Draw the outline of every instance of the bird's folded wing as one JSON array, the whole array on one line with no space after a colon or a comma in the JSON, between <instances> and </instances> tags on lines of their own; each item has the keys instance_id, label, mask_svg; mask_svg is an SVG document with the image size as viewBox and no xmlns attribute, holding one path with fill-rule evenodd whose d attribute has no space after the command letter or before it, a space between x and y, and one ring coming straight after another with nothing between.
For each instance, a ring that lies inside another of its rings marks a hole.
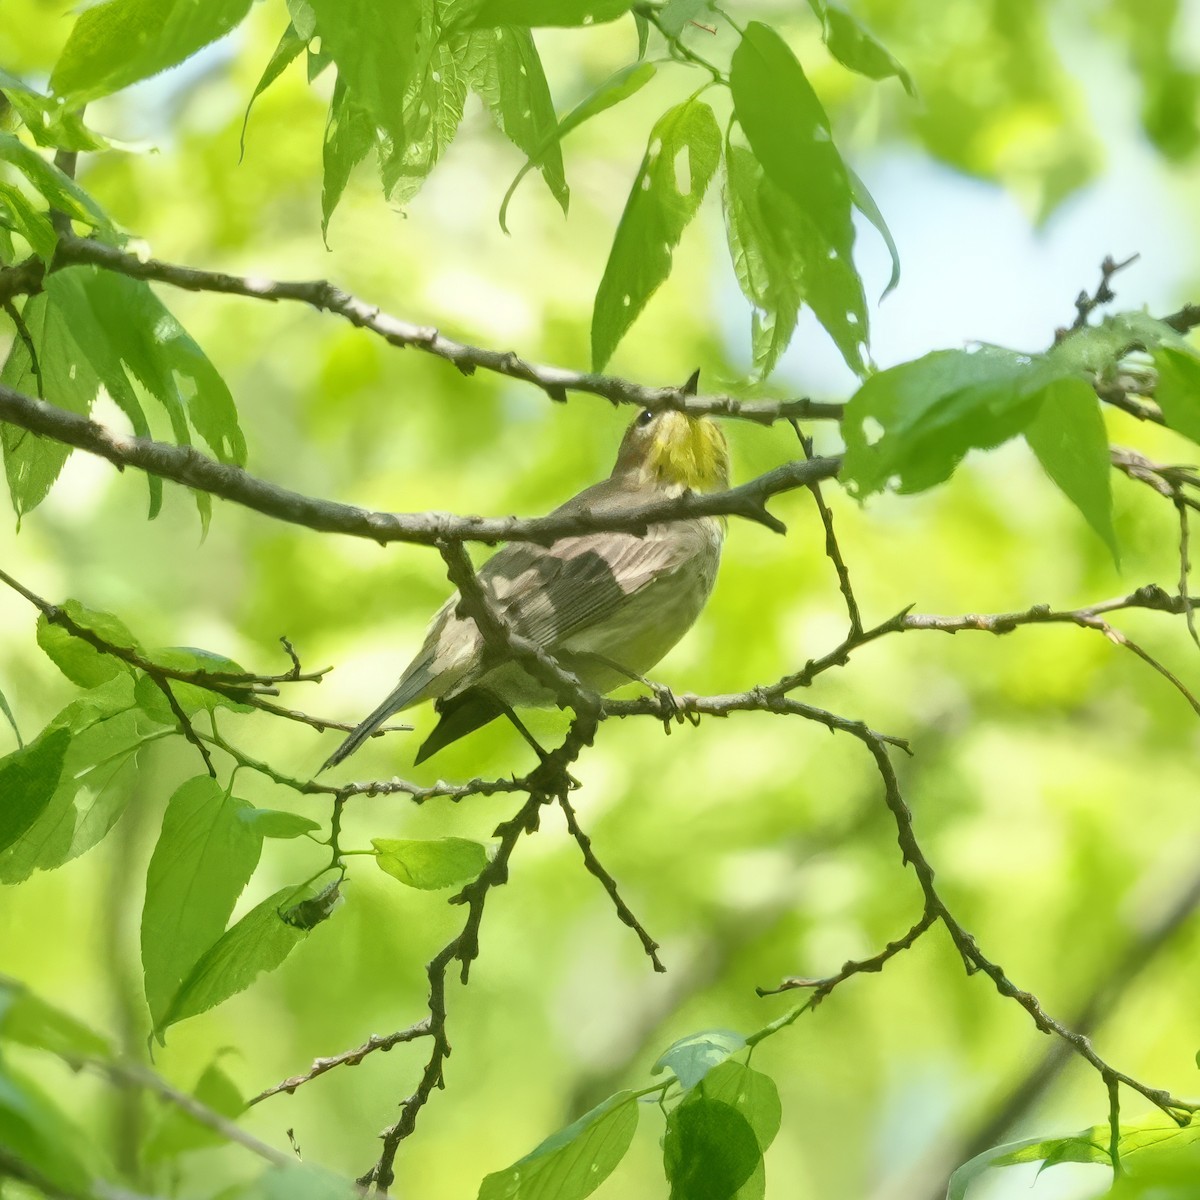
<instances>
[{"instance_id":1,"label":"bird's folded wing","mask_svg":"<svg viewBox=\"0 0 1200 1200\"><path fill-rule=\"evenodd\" d=\"M560 645L579 631L617 617L625 604L654 581L676 571L701 550L706 536L692 521L651 527L644 537L623 533L598 533L563 539L548 548L527 544L512 544L493 556L480 571L479 579L498 609L518 633L544 647Z\"/></svg>"}]
</instances>

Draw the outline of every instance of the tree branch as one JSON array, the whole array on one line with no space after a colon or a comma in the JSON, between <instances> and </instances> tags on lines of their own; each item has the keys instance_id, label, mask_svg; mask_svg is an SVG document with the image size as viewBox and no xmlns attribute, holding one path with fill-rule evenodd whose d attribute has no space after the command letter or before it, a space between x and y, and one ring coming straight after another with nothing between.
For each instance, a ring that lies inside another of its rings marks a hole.
<instances>
[{"instance_id":1,"label":"tree branch","mask_svg":"<svg viewBox=\"0 0 1200 1200\"><path fill-rule=\"evenodd\" d=\"M0 419L103 457L120 469L130 466L231 501L271 517L318 531L361 537L383 544L398 542L435 546L442 541L473 541L493 544L504 541L528 541L547 544L561 537L606 530L642 533L653 523L703 516L742 516L782 533L787 528L764 506L771 497L835 475L840 467L840 456L790 462L726 492L700 494L688 492L672 499L648 501L617 513L598 510L526 519L465 517L439 512L385 513L307 496L267 482L234 465L220 463L189 446L180 446L119 434L93 421L0 385Z\"/></svg>"},{"instance_id":2,"label":"tree branch","mask_svg":"<svg viewBox=\"0 0 1200 1200\"><path fill-rule=\"evenodd\" d=\"M775 401L746 401L730 395L690 396L680 387L651 388L614 376L578 371L530 362L513 352L482 348L449 338L435 328L402 320L326 281L278 281L257 276L242 276L193 268L138 256L97 241L71 235L60 238L51 270L77 265L93 265L133 278L166 284L185 290L239 296L268 302L299 302L340 317L400 348L413 348L441 358L469 376L479 368L534 385L555 401L566 401L569 392L592 394L612 402L660 411L667 409L738 418L765 425L787 417L839 420L843 406L802 399ZM0 274L0 300L19 294L34 294L42 289L43 271L38 260L28 260Z\"/></svg>"}]
</instances>

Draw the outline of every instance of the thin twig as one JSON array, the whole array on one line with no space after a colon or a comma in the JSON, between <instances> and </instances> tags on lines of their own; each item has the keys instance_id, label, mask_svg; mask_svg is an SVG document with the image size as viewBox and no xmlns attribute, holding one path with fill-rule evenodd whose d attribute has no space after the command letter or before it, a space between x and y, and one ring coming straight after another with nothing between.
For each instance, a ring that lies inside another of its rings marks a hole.
<instances>
[{"instance_id":1,"label":"thin twig","mask_svg":"<svg viewBox=\"0 0 1200 1200\"><path fill-rule=\"evenodd\" d=\"M850 638L860 635L863 628L860 610L854 594L847 566L841 553L834 529L833 516L822 495L819 484L815 481L808 486L817 507L825 533L825 553L835 567L840 590L845 602L850 622ZM790 422L802 446L806 460L814 460L813 440L804 434L797 420L793 418Z\"/></svg>"},{"instance_id":2,"label":"thin twig","mask_svg":"<svg viewBox=\"0 0 1200 1200\"><path fill-rule=\"evenodd\" d=\"M371 1035L365 1043L353 1049L329 1057L317 1058L306 1072L288 1078L273 1086L266 1089L247 1101L247 1106L253 1106L268 1098L281 1093L292 1094L301 1086L339 1066L356 1066L370 1054L378 1051L387 1052L397 1045L413 1041L431 1035L430 1018L426 1017L409 1027L388 1035Z\"/></svg>"},{"instance_id":3,"label":"thin twig","mask_svg":"<svg viewBox=\"0 0 1200 1200\"><path fill-rule=\"evenodd\" d=\"M621 896L615 880L599 861L594 852L590 838L582 829L578 822L577 816L564 791L559 793L557 800L564 814L569 832L580 848L587 871L600 881L611 900L620 920L636 933L656 972L665 974L666 968L658 956L659 943L651 937Z\"/></svg>"},{"instance_id":4,"label":"thin twig","mask_svg":"<svg viewBox=\"0 0 1200 1200\"><path fill-rule=\"evenodd\" d=\"M938 920L938 914L927 908L921 916L905 934L886 945L884 949L875 955L865 959L847 961L835 975L822 978L787 977L778 985L773 988L756 987L757 994L762 997L799 989L811 989L812 993L807 1007L814 1008L841 983L857 974L880 972L890 959L909 948Z\"/></svg>"}]
</instances>

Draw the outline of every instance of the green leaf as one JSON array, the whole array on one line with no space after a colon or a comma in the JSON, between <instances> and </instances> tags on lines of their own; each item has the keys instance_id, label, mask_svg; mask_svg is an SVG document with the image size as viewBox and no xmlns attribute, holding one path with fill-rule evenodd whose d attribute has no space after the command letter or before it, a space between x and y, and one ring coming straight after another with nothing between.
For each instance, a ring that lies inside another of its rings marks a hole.
<instances>
[{"instance_id":1,"label":"green leaf","mask_svg":"<svg viewBox=\"0 0 1200 1200\"><path fill-rule=\"evenodd\" d=\"M329 52L337 66L339 82L348 94L350 103L363 114L363 123L382 130L397 146L405 142L404 107L415 58L420 9L415 0L391 0L383 5L373 0L307 0L314 13L323 51Z\"/></svg>"},{"instance_id":2,"label":"green leaf","mask_svg":"<svg viewBox=\"0 0 1200 1200\"><path fill-rule=\"evenodd\" d=\"M1043 1169L1066 1162L1110 1164L1110 1128L1106 1123L1078 1133L1056 1138L1032 1138L995 1147L962 1164L953 1174L949 1182L947 1200L964 1200L970 1185L988 1168L1039 1162L1043 1163ZM1146 1122L1121 1127L1118 1150L1123 1165L1141 1171L1157 1157L1197 1144L1200 1137L1200 1126L1181 1127L1152 1119Z\"/></svg>"},{"instance_id":3,"label":"green leaf","mask_svg":"<svg viewBox=\"0 0 1200 1200\"><path fill-rule=\"evenodd\" d=\"M176 995L159 1029L160 1034L170 1026L184 1019L207 1011L247 988L259 974L276 969L297 945L307 937L308 930L285 922L280 915L279 909L294 902L306 890L290 887L279 890L249 912L226 932L200 959Z\"/></svg>"},{"instance_id":4,"label":"green leaf","mask_svg":"<svg viewBox=\"0 0 1200 1200\"><path fill-rule=\"evenodd\" d=\"M237 812L247 804L229 794L213 779L205 774L183 783L168 801L161 832L149 864L141 926L141 950L146 998L159 1040L175 996L203 954L222 936L235 904L258 863L263 840L250 823L240 820Z\"/></svg>"},{"instance_id":5,"label":"green leaf","mask_svg":"<svg viewBox=\"0 0 1200 1200\"><path fill-rule=\"evenodd\" d=\"M176 1158L183 1153L226 1144L226 1139L217 1131L193 1118L184 1110L174 1105L164 1106L159 1123L147 1139L141 1155L147 1166ZM217 1060L205 1067L192 1093L194 1098L209 1109L228 1118L234 1118L245 1110L246 1104L237 1087L220 1066Z\"/></svg>"},{"instance_id":6,"label":"green leaf","mask_svg":"<svg viewBox=\"0 0 1200 1200\"><path fill-rule=\"evenodd\" d=\"M939 351L870 376L848 403L842 428L847 450L841 478L852 494L864 498L892 484L901 492L919 492L947 479L969 449L994 447L1023 431L1037 413L1049 385L1065 376L1064 368L1045 358L992 347L981 347L974 351Z\"/></svg>"},{"instance_id":7,"label":"green leaf","mask_svg":"<svg viewBox=\"0 0 1200 1200\"><path fill-rule=\"evenodd\" d=\"M48 212L36 208L16 185L0 182L0 200L3 204L2 214L7 218L14 230L22 236L36 255L46 261L52 260L57 244L57 234L50 221ZM27 309L39 297L31 297L26 304Z\"/></svg>"},{"instance_id":8,"label":"green leaf","mask_svg":"<svg viewBox=\"0 0 1200 1200\"><path fill-rule=\"evenodd\" d=\"M787 236L787 224L775 221L765 209L762 194L767 185L758 162L748 149L731 144L726 147L726 167L723 197L730 255L741 290L752 305L752 341L754 365L761 378L769 375L793 336L804 294L803 273L805 268L793 239ZM779 197L781 207L787 204L786 198ZM793 207L793 215L803 219Z\"/></svg>"},{"instance_id":9,"label":"green leaf","mask_svg":"<svg viewBox=\"0 0 1200 1200\"><path fill-rule=\"evenodd\" d=\"M730 79L735 115L767 177L812 220L826 242L839 255L850 258L854 241L851 184L840 155L833 142L829 120L795 56L775 31L758 22L750 22L732 57Z\"/></svg>"},{"instance_id":10,"label":"green leaf","mask_svg":"<svg viewBox=\"0 0 1200 1200\"><path fill-rule=\"evenodd\" d=\"M309 0L286 0L288 12L291 18L291 23L301 38L306 42L312 39L316 31L316 14Z\"/></svg>"},{"instance_id":11,"label":"green leaf","mask_svg":"<svg viewBox=\"0 0 1200 1200\"><path fill-rule=\"evenodd\" d=\"M554 137L558 127L553 104L538 51L528 29L504 27L488 31L477 31L470 36L462 66L471 87L481 97L497 126L517 148L538 161L538 167L548 187L565 214L568 210L569 196L560 149Z\"/></svg>"},{"instance_id":12,"label":"green leaf","mask_svg":"<svg viewBox=\"0 0 1200 1200\"><path fill-rule=\"evenodd\" d=\"M702 1080L709 1071L746 1045L745 1037L736 1031L721 1029L715 1029L688 1035L675 1041L657 1060L651 1070L652 1075L660 1073L665 1069L670 1070L686 1090Z\"/></svg>"},{"instance_id":13,"label":"green leaf","mask_svg":"<svg viewBox=\"0 0 1200 1200\"><path fill-rule=\"evenodd\" d=\"M99 388L99 378L80 354L65 314L44 293L27 299L22 313L36 351L41 374L35 375L25 341L16 337L0 375L0 381L25 394L36 394L40 387L45 400L71 412L88 416ZM0 424L0 444L3 448L6 474L13 506L19 518L41 504L55 482L72 450L68 445L7 424ZM161 480L156 485L161 493Z\"/></svg>"},{"instance_id":14,"label":"green leaf","mask_svg":"<svg viewBox=\"0 0 1200 1200\"><path fill-rule=\"evenodd\" d=\"M376 128L369 112L355 101L339 75L331 100L324 138L323 155L322 212L322 235L327 239L328 227L354 167L365 158L376 142Z\"/></svg>"},{"instance_id":15,"label":"green leaf","mask_svg":"<svg viewBox=\"0 0 1200 1200\"><path fill-rule=\"evenodd\" d=\"M31 828L47 808L58 786L70 738L65 730L48 730L31 743L0 759L0 851L12 846Z\"/></svg>"},{"instance_id":16,"label":"green leaf","mask_svg":"<svg viewBox=\"0 0 1200 1200\"><path fill-rule=\"evenodd\" d=\"M592 323L592 357L595 370L603 369L626 332L670 271L674 249L698 208L720 158L720 134L711 108L694 98L667 111L654 126L644 158L626 204L595 299Z\"/></svg>"},{"instance_id":17,"label":"green leaf","mask_svg":"<svg viewBox=\"0 0 1200 1200\"><path fill-rule=\"evenodd\" d=\"M244 674L243 668L233 660L206 650L190 647L170 647L157 650L146 656L158 666L184 672L208 672L226 674ZM171 691L180 707L187 715L224 708L243 713L254 711L252 706L197 684L169 680ZM141 709L161 724L175 726L177 719L161 689L147 675L140 675L135 688L135 697Z\"/></svg>"},{"instance_id":18,"label":"green leaf","mask_svg":"<svg viewBox=\"0 0 1200 1200\"><path fill-rule=\"evenodd\" d=\"M244 155L245 147L245 137L251 110L255 101L305 49L309 39L298 34L295 25L289 22L251 95L244 114L239 140L239 163Z\"/></svg>"},{"instance_id":19,"label":"green leaf","mask_svg":"<svg viewBox=\"0 0 1200 1200\"><path fill-rule=\"evenodd\" d=\"M499 222L503 231L507 234L506 215L508 206L518 186L528 172L534 168L551 148L560 144L567 134L594 116L614 106L639 91L656 73L655 64L648 62L638 62L614 73L560 121L553 133L532 152L511 183L500 207Z\"/></svg>"},{"instance_id":20,"label":"green leaf","mask_svg":"<svg viewBox=\"0 0 1200 1200\"><path fill-rule=\"evenodd\" d=\"M248 0L109 0L82 11L51 74L50 86L56 94L67 99L70 108L111 93L182 62L208 44L227 34L242 21L251 7Z\"/></svg>"},{"instance_id":21,"label":"green leaf","mask_svg":"<svg viewBox=\"0 0 1200 1200\"><path fill-rule=\"evenodd\" d=\"M628 11L634 0L479 0L466 19L475 26L580 26L602 23L616 19Z\"/></svg>"},{"instance_id":22,"label":"green leaf","mask_svg":"<svg viewBox=\"0 0 1200 1200\"><path fill-rule=\"evenodd\" d=\"M668 0L659 13L659 23L664 34L672 38L678 38L689 23L696 20L704 13L711 9L713 0Z\"/></svg>"},{"instance_id":23,"label":"green leaf","mask_svg":"<svg viewBox=\"0 0 1200 1200\"><path fill-rule=\"evenodd\" d=\"M18 749L22 748L24 744L22 737L13 712L7 700L2 691L0 691L0 713L2 713L11 727L17 741Z\"/></svg>"},{"instance_id":24,"label":"green leaf","mask_svg":"<svg viewBox=\"0 0 1200 1200\"><path fill-rule=\"evenodd\" d=\"M322 825L310 818L291 812L279 810L246 807L237 809L238 819L250 826L259 837L281 839L292 839L320 829Z\"/></svg>"},{"instance_id":25,"label":"green leaf","mask_svg":"<svg viewBox=\"0 0 1200 1200\"><path fill-rule=\"evenodd\" d=\"M1168 426L1195 442L1200 443L1200 357L1186 347L1164 344L1154 348L1153 357L1158 376L1155 398Z\"/></svg>"},{"instance_id":26,"label":"green leaf","mask_svg":"<svg viewBox=\"0 0 1200 1200\"><path fill-rule=\"evenodd\" d=\"M97 151L110 148L108 141L85 125L79 113L61 104L54 98L46 95L6 71L0 69L0 88L36 142L41 146L72 151Z\"/></svg>"},{"instance_id":27,"label":"green leaf","mask_svg":"<svg viewBox=\"0 0 1200 1200\"><path fill-rule=\"evenodd\" d=\"M1053 381L1045 387L1040 408L1024 432L1024 437L1048 475L1078 509L1112 554L1115 563L1119 566L1119 549L1113 524L1110 456L1107 436L1094 389L1081 378L1074 376Z\"/></svg>"},{"instance_id":28,"label":"green leaf","mask_svg":"<svg viewBox=\"0 0 1200 1200\"><path fill-rule=\"evenodd\" d=\"M403 122L405 137L400 143L385 135L379 146L381 177L385 194L393 203L404 204L413 197L453 139L462 119L467 90L467 80L459 64L466 47L465 35L456 35L451 43L436 41L421 58L421 63L406 95Z\"/></svg>"},{"instance_id":29,"label":"green leaf","mask_svg":"<svg viewBox=\"0 0 1200 1200\"><path fill-rule=\"evenodd\" d=\"M144 281L90 267L77 267L54 272L45 284L52 297L70 307L72 317L77 317L80 301L92 307L99 332L107 340L108 354L100 357L110 366L112 355L166 408L180 444L187 443L187 421L222 463L245 464L246 446L229 389L204 353ZM112 371L99 371L107 389Z\"/></svg>"},{"instance_id":30,"label":"green leaf","mask_svg":"<svg viewBox=\"0 0 1200 1200\"><path fill-rule=\"evenodd\" d=\"M822 24L824 41L832 56L849 69L874 80L897 77L911 97L916 97L916 89L910 74L865 27L836 0L809 0L810 6Z\"/></svg>"},{"instance_id":31,"label":"green leaf","mask_svg":"<svg viewBox=\"0 0 1200 1200\"><path fill-rule=\"evenodd\" d=\"M747 1121L755 1135L760 1151L765 1152L778 1134L781 1124L781 1105L777 1087L770 1077L742 1063L726 1060L711 1068L700 1081L700 1089L705 1098L722 1102L735 1108Z\"/></svg>"},{"instance_id":32,"label":"green leaf","mask_svg":"<svg viewBox=\"0 0 1200 1200\"><path fill-rule=\"evenodd\" d=\"M130 710L135 706L133 677L123 674L109 682L78 696L59 712L48 725L48 729L64 728L74 735L80 734L100 722Z\"/></svg>"},{"instance_id":33,"label":"green leaf","mask_svg":"<svg viewBox=\"0 0 1200 1200\"><path fill-rule=\"evenodd\" d=\"M118 658L103 652L57 623L51 623L44 613L37 620L37 643L68 679L84 688L93 688L131 669ZM138 643L123 622L113 614L89 609L77 601L68 599L60 606L63 613L78 625L94 633L104 641L124 649L140 651Z\"/></svg>"},{"instance_id":34,"label":"green leaf","mask_svg":"<svg viewBox=\"0 0 1200 1200\"><path fill-rule=\"evenodd\" d=\"M900 281L901 269L898 249L888 226L873 197L863 181L847 163L846 170L850 182L853 203L874 227L883 239L890 256L892 268L888 283L880 297L881 302L893 291Z\"/></svg>"},{"instance_id":35,"label":"green leaf","mask_svg":"<svg viewBox=\"0 0 1200 1200\"><path fill-rule=\"evenodd\" d=\"M670 1200L730 1200L755 1172L763 1158L754 1131L745 1117L732 1105L697 1092L689 1096L668 1114L663 1145L664 1169L671 1187Z\"/></svg>"},{"instance_id":36,"label":"green leaf","mask_svg":"<svg viewBox=\"0 0 1200 1200\"><path fill-rule=\"evenodd\" d=\"M632 1092L622 1091L611 1096L573 1123L552 1135L531 1152L508 1168L488 1175L481 1184L477 1200L581 1200L592 1193L613 1171L629 1147L638 1122L638 1103Z\"/></svg>"},{"instance_id":37,"label":"green leaf","mask_svg":"<svg viewBox=\"0 0 1200 1200\"><path fill-rule=\"evenodd\" d=\"M139 725L140 715L131 708L95 719L109 704L107 697L93 708L83 705L74 712L80 728L70 739L57 789L45 809L21 839L0 854L0 883L20 883L34 871L54 869L86 852L104 838L120 818L131 798L136 753L148 738ZM74 708L70 705L52 725L59 728L69 727L57 724ZM128 680L115 680L102 687L109 688Z\"/></svg>"},{"instance_id":38,"label":"green leaf","mask_svg":"<svg viewBox=\"0 0 1200 1200\"><path fill-rule=\"evenodd\" d=\"M88 1139L33 1082L17 1074L0 1061L0 1146L19 1163L25 1164L55 1188L72 1195L91 1194L91 1173L79 1151L88 1145Z\"/></svg>"},{"instance_id":39,"label":"green leaf","mask_svg":"<svg viewBox=\"0 0 1200 1200\"><path fill-rule=\"evenodd\" d=\"M77 183L41 154L27 146L12 134L0 131L0 161L6 161L16 168L43 197L51 207L74 219L98 229L112 231L112 224L101 208Z\"/></svg>"},{"instance_id":40,"label":"green leaf","mask_svg":"<svg viewBox=\"0 0 1200 1200\"><path fill-rule=\"evenodd\" d=\"M481 843L456 837L447 837L429 840L372 839L379 868L409 887L425 890L438 890L467 882L477 877L487 864L487 850Z\"/></svg>"},{"instance_id":41,"label":"green leaf","mask_svg":"<svg viewBox=\"0 0 1200 1200\"><path fill-rule=\"evenodd\" d=\"M146 282L87 266L54 271L45 281L46 292L63 313L79 352L129 419L137 436L150 437L150 430L130 375L165 408L177 444L191 445L190 428L196 431L220 461L243 466L247 449L228 387L199 347L155 295ZM151 517L156 516L161 500L161 482L151 475ZM195 499L203 521L211 510L211 497L198 491Z\"/></svg>"},{"instance_id":42,"label":"green leaf","mask_svg":"<svg viewBox=\"0 0 1200 1200\"><path fill-rule=\"evenodd\" d=\"M36 996L23 982L0 975L0 1039L44 1050L74 1062L82 1058L109 1058L113 1052L108 1040L71 1016Z\"/></svg>"}]
</instances>

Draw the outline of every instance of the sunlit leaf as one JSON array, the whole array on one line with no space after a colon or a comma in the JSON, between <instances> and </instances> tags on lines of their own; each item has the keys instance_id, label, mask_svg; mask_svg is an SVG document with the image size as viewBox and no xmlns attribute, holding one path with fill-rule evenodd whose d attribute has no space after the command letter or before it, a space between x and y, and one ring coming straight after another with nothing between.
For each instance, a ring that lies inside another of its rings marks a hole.
<instances>
[{"instance_id":1,"label":"sunlit leaf","mask_svg":"<svg viewBox=\"0 0 1200 1200\"><path fill-rule=\"evenodd\" d=\"M467 79L460 65L465 45L465 35L456 35L453 44L437 41L422 58L406 96L403 120L405 138L398 143L385 136L380 143L380 169L385 195L395 203L404 204L414 196L453 139L462 119L467 90Z\"/></svg>"},{"instance_id":2,"label":"sunlit leaf","mask_svg":"<svg viewBox=\"0 0 1200 1200\"><path fill-rule=\"evenodd\" d=\"M634 0L479 0L469 7L469 22L478 26L581 26L610 21L628 12Z\"/></svg>"},{"instance_id":3,"label":"sunlit leaf","mask_svg":"<svg viewBox=\"0 0 1200 1200\"><path fill-rule=\"evenodd\" d=\"M1158 376L1155 398L1168 426L1195 442L1200 444L1200 357L1188 348L1164 344L1154 350L1153 357Z\"/></svg>"},{"instance_id":4,"label":"sunlit leaf","mask_svg":"<svg viewBox=\"0 0 1200 1200\"><path fill-rule=\"evenodd\" d=\"M480 843L456 837L446 837L429 840L390 839L372 838L377 863L381 870L410 887L426 890L437 890L467 882L478 876L487 863L486 848Z\"/></svg>"},{"instance_id":5,"label":"sunlit leaf","mask_svg":"<svg viewBox=\"0 0 1200 1200\"><path fill-rule=\"evenodd\" d=\"M41 146L72 151L96 151L108 148L107 140L86 126L78 112L58 102L56 98L44 94L10 73L0 68L0 89L5 95L36 142Z\"/></svg>"},{"instance_id":6,"label":"sunlit leaf","mask_svg":"<svg viewBox=\"0 0 1200 1200\"><path fill-rule=\"evenodd\" d=\"M638 1122L638 1103L632 1092L624 1091L611 1096L572 1124L558 1131L509 1168L487 1175L480 1187L477 1200L581 1200L592 1193L613 1171L629 1147Z\"/></svg>"},{"instance_id":7,"label":"sunlit leaf","mask_svg":"<svg viewBox=\"0 0 1200 1200\"><path fill-rule=\"evenodd\" d=\"M51 90L66 99L71 107L110 93L176 65L235 28L250 10L249 0L119 0L107 0L80 13L50 78Z\"/></svg>"},{"instance_id":8,"label":"sunlit leaf","mask_svg":"<svg viewBox=\"0 0 1200 1200\"><path fill-rule=\"evenodd\" d=\"M659 14L659 23L664 33L670 37L679 37L688 24L699 19L712 8L713 0L667 0Z\"/></svg>"},{"instance_id":9,"label":"sunlit leaf","mask_svg":"<svg viewBox=\"0 0 1200 1200\"><path fill-rule=\"evenodd\" d=\"M244 674L243 668L237 663L219 654L191 647L169 647L155 650L146 656L157 665L182 672L210 672L216 674ZM253 707L230 696L203 686L170 679L169 685L178 705L187 714L224 708L239 712L253 712ZM161 724L174 725L177 719L162 691L153 680L144 675L137 680L135 696L141 708Z\"/></svg>"},{"instance_id":10,"label":"sunlit leaf","mask_svg":"<svg viewBox=\"0 0 1200 1200\"><path fill-rule=\"evenodd\" d=\"M112 230L111 222L95 200L69 176L39 152L27 146L12 134L0 131L0 161L6 161L22 173L29 182L43 197L51 207L76 220L102 230Z\"/></svg>"},{"instance_id":11,"label":"sunlit leaf","mask_svg":"<svg viewBox=\"0 0 1200 1200\"><path fill-rule=\"evenodd\" d=\"M0 381L17 391L34 396L40 387L47 402L84 416L89 413L99 387L99 380L86 361L80 358L64 314L44 293L27 299L22 314L34 345L41 374L35 373L28 350L22 338L14 338L0 377ZM58 477L73 448L55 440L6 424L0 424L0 444L3 448L6 475L13 506L19 518L40 505Z\"/></svg>"},{"instance_id":12,"label":"sunlit leaf","mask_svg":"<svg viewBox=\"0 0 1200 1200\"><path fill-rule=\"evenodd\" d=\"M1079 510L1092 528L1108 547L1118 565L1120 556L1113 524L1110 455L1107 436L1094 390L1081 378L1073 376L1049 382L1043 390L1041 404L1036 415L1024 430L1025 438L1048 475Z\"/></svg>"},{"instance_id":13,"label":"sunlit leaf","mask_svg":"<svg viewBox=\"0 0 1200 1200\"><path fill-rule=\"evenodd\" d=\"M420 12L417 0L391 0L383 5L371 0L307 0L316 17L316 29L324 48L337 64L339 82L349 97L350 103L364 115L364 122L383 131L398 145L406 138L403 121L405 97L412 74Z\"/></svg>"},{"instance_id":14,"label":"sunlit leaf","mask_svg":"<svg viewBox=\"0 0 1200 1200\"><path fill-rule=\"evenodd\" d=\"M910 96L916 96L916 89L910 74L864 26L836 0L809 0L810 7L822 23L823 38L832 56L849 69L874 80L880 80L892 77L898 78Z\"/></svg>"},{"instance_id":15,"label":"sunlit leaf","mask_svg":"<svg viewBox=\"0 0 1200 1200\"><path fill-rule=\"evenodd\" d=\"M95 687L130 669L122 660L97 648L59 623L50 621L44 613L38 616L36 629L37 643L68 679L84 688ZM93 633L106 643L124 649L138 651L140 647L132 634L120 619L113 614L89 609L76 600L67 599L60 607L63 613L78 626Z\"/></svg>"},{"instance_id":16,"label":"sunlit leaf","mask_svg":"<svg viewBox=\"0 0 1200 1200\"><path fill-rule=\"evenodd\" d=\"M1063 370L1042 358L984 346L974 351L938 351L870 376L850 400L843 423L847 459L840 477L853 494L863 498L891 485L901 492L919 492L947 479L969 449L994 447L1021 432L1036 415L1048 386L1063 376Z\"/></svg>"},{"instance_id":17,"label":"sunlit leaf","mask_svg":"<svg viewBox=\"0 0 1200 1200\"><path fill-rule=\"evenodd\" d=\"M239 819L238 811L246 803L227 793L217 781L204 774L182 784L168 801L161 831L148 868L141 924L141 951L146 997L154 1027L160 1034L176 993L202 955L221 937L237 900L257 865L263 840L250 824Z\"/></svg>"},{"instance_id":18,"label":"sunlit leaf","mask_svg":"<svg viewBox=\"0 0 1200 1200\"><path fill-rule=\"evenodd\" d=\"M283 921L279 910L296 900L304 890L289 886L274 893L234 924L200 959L176 995L160 1027L160 1033L177 1022L209 1010L247 988L262 973L276 969L308 934L308 930Z\"/></svg>"},{"instance_id":19,"label":"sunlit leaf","mask_svg":"<svg viewBox=\"0 0 1200 1200\"><path fill-rule=\"evenodd\" d=\"M512 181L500 207L499 222L502 229L507 233L506 215L509 204L518 186L527 173L534 168L553 146L557 146L568 133L596 115L630 97L642 88L656 73L655 64L647 62L640 62L622 69L607 79L560 121L552 134L542 142L530 156Z\"/></svg>"},{"instance_id":20,"label":"sunlit leaf","mask_svg":"<svg viewBox=\"0 0 1200 1200\"><path fill-rule=\"evenodd\" d=\"M690 1088L702 1080L709 1071L746 1045L745 1037L736 1031L721 1029L714 1029L688 1035L675 1041L658 1059L652 1068L654 1075L668 1069L677 1077L684 1088Z\"/></svg>"},{"instance_id":21,"label":"sunlit leaf","mask_svg":"<svg viewBox=\"0 0 1200 1200\"><path fill-rule=\"evenodd\" d=\"M737 119L768 178L810 217L834 252L850 257L855 235L851 219L851 184L840 155L833 142L829 119L793 53L774 30L758 22L750 23L733 54L730 81Z\"/></svg>"},{"instance_id":22,"label":"sunlit leaf","mask_svg":"<svg viewBox=\"0 0 1200 1200\"><path fill-rule=\"evenodd\" d=\"M305 49L309 39L299 35L294 24L289 23L271 56L247 104L243 119L239 141L239 156L245 153L245 137L250 114L255 101Z\"/></svg>"},{"instance_id":23,"label":"sunlit leaf","mask_svg":"<svg viewBox=\"0 0 1200 1200\"><path fill-rule=\"evenodd\" d=\"M498 127L518 149L537 161L538 168L553 196L565 214L569 203L569 190L566 182L560 148L555 139L557 123L553 104L537 48L528 29L503 27L471 34L462 65L471 87L483 100Z\"/></svg>"},{"instance_id":24,"label":"sunlit leaf","mask_svg":"<svg viewBox=\"0 0 1200 1200\"><path fill-rule=\"evenodd\" d=\"M284 839L292 839L320 829L320 823L300 814L279 810L249 807L238 807L237 818L250 826L258 836L265 838Z\"/></svg>"},{"instance_id":25,"label":"sunlit leaf","mask_svg":"<svg viewBox=\"0 0 1200 1200\"><path fill-rule=\"evenodd\" d=\"M322 234L327 237L329 223L347 184L352 171L368 154L376 142L376 128L369 112L354 99L339 75L333 91L324 137L323 155L322 210Z\"/></svg>"},{"instance_id":26,"label":"sunlit leaf","mask_svg":"<svg viewBox=\"0 0 1200 1200\"><path fill-rule=\"evenodd\" d=\"M594 369L603 369L626 332L670 271L673 253L685 228L698 209L720 158L720 134L711 108L695 98L668 110L653 127L646 153L627 200L595 299L592 322L592 356Z\"/></svg>"}]
</instances>

